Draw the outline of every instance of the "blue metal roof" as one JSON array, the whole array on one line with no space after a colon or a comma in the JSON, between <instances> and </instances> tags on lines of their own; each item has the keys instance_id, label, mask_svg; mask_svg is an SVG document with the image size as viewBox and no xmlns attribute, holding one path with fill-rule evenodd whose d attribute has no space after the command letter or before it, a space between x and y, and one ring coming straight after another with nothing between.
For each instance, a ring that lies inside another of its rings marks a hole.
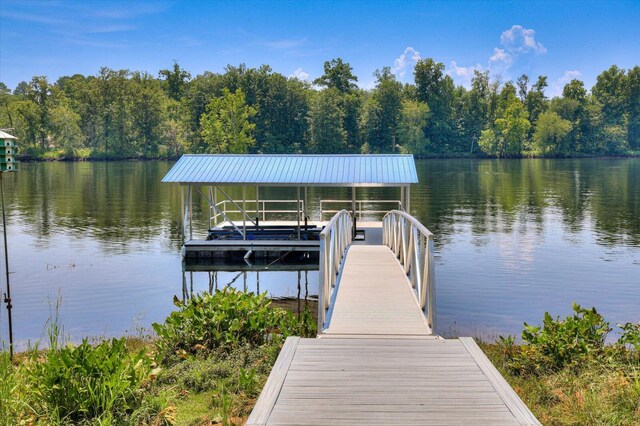
<instances>
[{"instance_id":1,"label":"blue metal roof","mask_svg":"<svg viewBox=\"0 0 640 426\"><path fill-rule=\"evenodd\" d=\"M161 181L188 184L232 185L331 186L394 186L410 184L418 182L413 155L199 155L188 154L182 156Z\"/></svg>"}]
</instances>

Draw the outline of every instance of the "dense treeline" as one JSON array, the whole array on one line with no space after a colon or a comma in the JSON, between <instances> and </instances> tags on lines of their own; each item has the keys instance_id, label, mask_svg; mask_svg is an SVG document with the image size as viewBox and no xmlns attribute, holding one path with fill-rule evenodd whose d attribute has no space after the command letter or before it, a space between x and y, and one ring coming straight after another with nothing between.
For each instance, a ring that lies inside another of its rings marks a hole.
<instances>
[{"instance_id":1,"label":"dense treeline","mask_svg":"<svg viewBox=\"0 0 640 426\"><path fill-rule=\"evenodd\" d=\"M30 82L21 82L12 92L0 82L0 127L11 128L20 139L23 154L35 157L66 158L175 157L185 152L244 153L369 153L409 152L421 156L448 156L485 155L501 157L534 156L622 155L640 151L640 65L628 70L613 66L599 75L590 92L580 80L575 79L566 84L560 97L549 98L546 94L547 78L540 75L533 85L527 75L503 84L490 79L488 72L475 72L470 89L455 85L442 64L430 59L420 60L415 67L413 84L401 84L388 67L375 72L376 84L372 90L359 90L350 65L338 58L324 63L324 74L311 83L274 72L267 66L252 68L228 66L222 74L207 72L195 77L175 63L171 69L161 70L157 78L147 73L102 68L97 76L65 76L52 83L42 76L33 77Z\"/></svg>"}]
</instances>

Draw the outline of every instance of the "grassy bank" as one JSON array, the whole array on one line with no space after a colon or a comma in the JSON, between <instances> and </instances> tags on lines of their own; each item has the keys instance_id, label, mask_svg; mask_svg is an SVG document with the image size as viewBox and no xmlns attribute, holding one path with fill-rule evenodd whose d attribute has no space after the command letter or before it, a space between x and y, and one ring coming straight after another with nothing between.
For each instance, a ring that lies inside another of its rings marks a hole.
<instances>
[{"instance_id":1,"label":"grassy bank","mask_svg":"<svg viewBox=\"0 0 640 426\"><path fill-rule=\"evenodd\" d=\"M0 425L84 424L89 425L181 425L242 424L250 412L265 382L286 337L290 335L311 336L315 335L315 323L307 311L299 316L271 304L265 297L228 289L212 295L197 295L186 305L176 300L177 309L161 324L153 324L157 335L151 338L114 339L91 345L85 340L80 345L67 345L59 341L59 326L54 323L50 330L50 349L40 351L36 349L20 354L12 364L5 352L0 355ZM546 425L640 425L640 323L623 325L616 344L604 345L610 330L609 324L593 309L584 309L576 305L574 315L561 319L546 314L540 327L525 325L522 336L523 344L516 344L514 337L502 337L495 343L481 343L481 347L538 418Z\"/></svg>"},{"instance_id":2,"label":"grassy bank","mask_svg":"<svg viewBox=\"0 0 640 426\"><path fill-rule=\"evenodd\" d=\"M595 309L584 309L574 304L574 315L561 319L545 315L542 326L525 326L522 335L523 344L517 345L512 337L502 337L494 343L481 343L482 349L532 411L544 425L640 425L640 323L622 325L616 344L604 345L605 339L611 330L609 324Z\"/></svg>"},{"instance_id":3,"label":"grassy bank","mask_svg":"<svg viewBox=\"0 0 640 426\"><path fill-rule=\"evenodd\" d=\"M197 295L186 305L176 300L177 309L161 324L153 324L157 335L152 338L111 339L92 345L86 340L76 346L59 341L59 326L54 323L50 329L49 350L34 349L18 355L12 364L6 352L0 353L0 425L174 425L236 425L244 422L266 380L285 338L290 335L315 336L315 325L308 311L299 316L272 305L264 295L245 294L229 288L213 295Z\"/></svg>"}]
</instances>

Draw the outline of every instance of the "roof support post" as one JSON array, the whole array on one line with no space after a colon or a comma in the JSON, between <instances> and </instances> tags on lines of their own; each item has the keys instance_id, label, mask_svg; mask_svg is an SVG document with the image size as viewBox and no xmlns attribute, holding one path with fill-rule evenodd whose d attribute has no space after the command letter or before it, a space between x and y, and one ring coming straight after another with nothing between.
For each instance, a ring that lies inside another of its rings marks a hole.
<instances>
[{"instance_id":1,"label":"roof support post","mask_svg":"<svg viewBox=\"0 0 640 426\"><path fill-rule=\"evenodd\" d=\"M184 245L185 241L185 231L184 233L185 225L184 227L185 221L185 203L184 192L184 188L181 184L180 187L180 195L181 199L180 210L181 214L180 218L181 218L180 222L181 226L181 233L182 245Z\"/></svg>"},{"instance_id":2,"label":"roof support post","mask_svg":"<svg viewBox=\"0 0 640 426\"><path fill-rule=\"evenodd\" d=\"M304 210L304 217L307 218L309 217L308 210L308 187L305 186L304 189L304 198L303 202Z\"/></svg>"},{"instance_id":3,"label":"roof support post","mask_svg":"<svg viewBox=\"0 0 640 426\"><path fill-rule=\"evenodd\" d=\"M247 240L246 235L246 186L242 186L242 200L243 220L243 240Z\"/></svg>"},{"instance_id":4,"label":"roof support post","mask_svg":"<svg viewBox=\"0 0 640 426\"><path fill-rule=\"evenodd\" d=\"M352 217L355 218L356 216L356 186L352 187L352 198L351 203Z\"/></svg>"},{"instance_id":5,"label":"roof support post","mask_svg":"<svg viewBox=\"0 0 640 426\"><path fill-rule=\"evenodd\" d=\"M189 239L192 240L193 238L193 214L192 212L193 208L193 204L192 200L193 196L192 192L192 188L193 187L189 186L188 193L189 207L189 211L188 215L189 219Z\"/></svg>"},{"instance_id":6,"label":"roof support post","mask_svg":"<svg viewBox=\"0 0 640 426\"><path fill-rule=\"evenodd\" d=\"M301 212L300 205L301 195L300 190L300 186L298 186L297 189L297 238L299 242L301 238L300 225Z\"/></svg>"},{"instance_id":7,"label":"roof support post","mask_svg":"<svg viewBox=\"0 0 640 426\"><path fill-rule=\"evenodd\" d=\"M256 225L258 225L260 216L259 201L260 203L259 192L259 186L256 186L255 189L255 193L256 213Z\"/></svg>"},{"instance_id":8,"label":"roof support post","mask_svg":"<svg viewBox=\"0 0 640 426\"><path fill-rule=\"evenodd\" d=\"M405 211L410 214L411 203L410 194L410 185L407 185L406 188L406 207Z\"/></svg>"},{"instance_id":9,"label":"roof support post","mask_svg":"<svg viewBox=\"0 0 640 426\"><path fill-rule=\"evenodd\" d=\"M216 214L215 213L214 220L214 225L217 226L218 224L217 204L217 186L214 186L213 189L213 203L215 207L214 210Z\"/></svg>"},{"instance_id":10,"label":"roof support post","mask_svg":"<svg viewBox=\"0 0 640 426\"><path fill-rule=\"evenodd\" d=\"M402 185L400 188L400 199L401 207L403 211L406 211L405 205L404 188Z\"/></svg>"}]
</instances>

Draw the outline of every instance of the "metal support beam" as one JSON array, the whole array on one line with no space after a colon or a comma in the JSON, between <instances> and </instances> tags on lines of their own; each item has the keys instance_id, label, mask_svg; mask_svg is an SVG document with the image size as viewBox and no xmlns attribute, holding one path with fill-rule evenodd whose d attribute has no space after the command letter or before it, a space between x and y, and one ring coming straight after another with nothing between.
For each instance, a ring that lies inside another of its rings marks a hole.
<instances>
[{"instance_id":1,"label":"metal support beam","mask_svg":"<svg viewBox=\"0 0 640 426\"><path fill-rule=\"evenodd\" d=\"M213 189L213 205L217 207L217 187L214 186ZM217 226L218 224L217 213L215 216L214 225Z\"/></svg>"},{"instance_id":2,"label":"metal support beam","mask_svg":"<svg viewBox=\"0 0 640 426\"><path fill-rule=\"evenodd\" d=\"M189 208L189 239L192 240L193 238L193 201L192 203L193 196L192 189L190 185L188 190Z\"/></svg>"},{"instance_id":3,"label":"metal support beam","mask_svg":"<svg viewBox=\"0 0 640 426\"><path fill-rule=\"evenodd\" d=\"M260 215L260 211L259 204L260 200L259 195L259 186L256 186L255 188L255 192L256 212L256 225L258 224Z\"/></svg>"},{"instance_id":4,"label":"metal support beam","mask_svg":"<svg viewBox=\"0 0 640 426\"><path fill-rule=\"evenodd\" d=\"M300 203L301 195L300 191L300 187L298 185L297 190L297 238L299 242L301 238L300 225L301 214Z\"/></svg>"},{"instance_id":5,"label":"metal support beam","mask_svg":"<svg viewBox=\"0 0 640 426\"><path fill-rule=\"evenodd\" d=\"M405 211L410 214L411 214L411 206L410 191L410 187L408 184L406 187L406 207Z\"/></svg>"},{"instance_id":6,"label":"metal support beam","mask_svg":"<svg viewBox=\"0 0 640 426\"><path fill-rule=\"evenodd\" d=\"M352 213L352 217L355 218L356 216L356 186L352 187L352 198L351 202L352 206L351 207Z\"/></svg>"},{"instance_id":7,"label":"metal support beam","mask_svg":"<svg viewBox=\"0 0 640 426\"><path fill-rule=\"evenodd\" d=\"M246 210L246 186L242 186L242 201L243 221L243 229L242 227L243 233L243 240L246 240L246 215L247 217Z\"/></svg>"},{"instance_id":8,"label":"metal support beam","mask_svg":"<svg viewBox=\"0 0 640 426\"><path fill-rule=\"evenodd\" d=\"M181 184L180 189L180 193L181 199L180 210L181 214L180 218L181 218L180 222L181 226L181 237L182 245L184 245L185 241L185 237L186 237L184 232L185 226L184 228L185 220L185 201L184 192L184 188Z\"/></svg>"}]
</instances>

